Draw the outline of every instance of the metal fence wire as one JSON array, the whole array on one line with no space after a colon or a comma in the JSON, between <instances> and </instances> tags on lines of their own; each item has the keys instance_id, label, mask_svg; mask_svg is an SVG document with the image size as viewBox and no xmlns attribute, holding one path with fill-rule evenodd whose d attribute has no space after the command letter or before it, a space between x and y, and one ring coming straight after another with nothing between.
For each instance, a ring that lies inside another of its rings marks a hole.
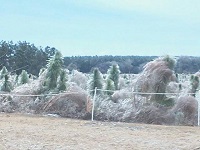
<instances>
[{"instance_id":1,"label":"metal fence wire","mask_svg":"<svg viewBox=\"0 0 200 150\"><path fill-rule=\"evenodd\" d=\"M166 94L164 95L172 96L178 98L180 95L180 93L153 93L135 92L125 92L124 90L124 93L130 96L131 95L132 100L133 98L135 108L137 108L140 103L146 103L148 100L148 96L153 94L154 95L161 95ZM0 93L0 97L17 97L21 98L26 99L26 97L31 97L35 99L40 98L51 96L58 96L58 98L53 100L55 101L64 96L72 94L77 95L75 94L80 94L80 92L65 92L61 93L56 93L33 95L27 94L22 94L4 93ZM109 91L111 92L115 92L110 90L105 90L94 88L96 89L92 90L94 93L93 97L91 98L92 102L91 119L91 121L94 121L95 119L94 117L96 101L97 97L97 91L105 92ZM200 91L198 91L195 93L196 97L195 98L198 102L198 110L197 117L198 121L197 121L198 126L200 126ZM53 102L54 101L50 101L44 106L46 107L51 106L51 105ZM138 97L142 97L142 100L138 101ZM193 93L186 93L189 95L195 94ZM92 91L87 91L90 92Z\"/></svg>"}]
</instances>

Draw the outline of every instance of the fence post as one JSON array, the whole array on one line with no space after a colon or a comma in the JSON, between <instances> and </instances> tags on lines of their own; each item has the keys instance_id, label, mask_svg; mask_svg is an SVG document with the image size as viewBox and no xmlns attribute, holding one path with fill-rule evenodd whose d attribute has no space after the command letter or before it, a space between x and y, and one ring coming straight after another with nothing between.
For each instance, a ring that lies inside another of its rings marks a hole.
<instances>
[{"instance_id":1,"label":"fence post","mask_svg":"<svg viewBox=\"0 0 200 150\"><path fill-rule=\"evenodd\" d=\"M93 99L93 101L92 114L91 121L95 120L94 119L94 113L95 101L96 97L97 87L95 87Z\"/></svg>"},{"instance_id":2,"label":"fence post","mask_svg":"<svg viewBox=\"0 0 200 150\"><path fill-rule=\"evenodd\" d=\"M200 126L200 93L199 89L196 93L196 97L198 102L198 116L197 114L198 120L198 126Z\"/></svg>"}]
</instances>

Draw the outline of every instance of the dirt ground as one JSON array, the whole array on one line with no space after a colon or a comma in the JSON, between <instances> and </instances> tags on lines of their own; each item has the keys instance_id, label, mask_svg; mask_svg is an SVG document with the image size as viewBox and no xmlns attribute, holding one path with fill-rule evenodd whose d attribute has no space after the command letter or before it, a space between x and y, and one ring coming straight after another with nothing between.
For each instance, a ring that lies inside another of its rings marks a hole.
<instances>
[{"instance_id":1,"label":"dirt ground","mask_svg":"<svg viewBox=\"0 0 200 150\"><path fill-rule=\"evenodd\" d=\"M86 121L62 118L38 116L31 115L9 114L0 114L0 150L143 150L187 150L200 150L200 127L170 126L161 126L155 125L137 124L109 122Z\"/></svg>"}]
</instances>

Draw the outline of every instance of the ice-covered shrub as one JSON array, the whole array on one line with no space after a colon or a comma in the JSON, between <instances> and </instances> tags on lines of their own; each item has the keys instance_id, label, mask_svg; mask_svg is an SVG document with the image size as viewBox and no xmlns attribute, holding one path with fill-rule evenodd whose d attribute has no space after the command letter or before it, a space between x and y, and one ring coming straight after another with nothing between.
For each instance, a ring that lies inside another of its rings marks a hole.
<instances>
[{"instance_id":1,"label":"ice-covered shrub","mask_svg":"<svg viewBox=\"0 0 200 150\"><path fill-rule=\"evenodd\" d=\"M129 122L130 120L130 116L135 113L136 110L134 108L134 100L132 99L119 100L119 102L118 103L114 103L112 100L99 97L96 98L95 109L95 118L93 119L99 120L106 121L104 120L115 121L124 121Z\"/></svg>"},{"instance_id":2,"label":"ice-covered shrub","mask_svg":"<svg viewBox=\"0 0 200 150\"><path fill-rule=\"evenodd\" d=\"M196 99L192 96L189 96L185 95L187 96L182 96L180 97L175 105L172 110L176 116L177 120L175 121L179 121L181 122L176 122L176 124L193 125L195 125L196 120L195 122L196 117L195 117L197 113L197 108L198 104Z\"/></svg>"},{"instance_id":3,"label":"ice-covered shrub","mask_svg":"<svg viewBox=\"0 0 200 150\"><path fill-rule=\"evenodd\" d=\"M164 93L166 92L166 88L169 83L169 82L174 80L174 75L172 70L174 63L174 61L169 58L168 57L164 57L158 58L146 64L143 71L139 76L135 84L136 85L135 87L136 91L140 92L151 93L159 93L157 94L153 94L149 95L151 101L159 103L163 105L167 104L173 104L172 102L168 103L169 102L168 100L172 101L171 100L171 99L166 98L166 96Z\"/></svg>"},{"instance_id":4,"label":"ice-covered shrub","mask_svg":"<svg viewBox=\"0 0 200 150\"><path fill-rule=\"evenodd\" d=\"M87 88L88 77L84 74L83 73L76 70L73 70L71 75L70 76L69 80L70 82L74 82L75 83L83 89L86 90Z\"/></svg>"},{"instance_id":5,"label":"ice-covered shrub","mask_svg":"<svg viewBox=\"0 0 200 150\"><path fill-rule=\"evenodd\" d=\"M123 99L132 98L133 97L133 93L127 90L128 89L124 89L122 90L118 90L113 93L111 98L114 102L118 102L121 98L121 101Z\"/></svg>"},{"instance_id":6,"label":"ice-covered shrub","mask_svg":"<svg viewBox=\"0 0 200 150\"><path fill-rule=\"evenodd\" d=\"M88 115L90 116L90 109L88 105L90 103L91 105L91 101L90 97L85 90L81 89L81 88L74 85L73 87L72 85L66 93L62 93L58 95L54 96L44 104L43 109L46 113L51 113L61 115L59 116L63 117L80 118L85 119L89 116Z\"/></svg>"}]
</instances>

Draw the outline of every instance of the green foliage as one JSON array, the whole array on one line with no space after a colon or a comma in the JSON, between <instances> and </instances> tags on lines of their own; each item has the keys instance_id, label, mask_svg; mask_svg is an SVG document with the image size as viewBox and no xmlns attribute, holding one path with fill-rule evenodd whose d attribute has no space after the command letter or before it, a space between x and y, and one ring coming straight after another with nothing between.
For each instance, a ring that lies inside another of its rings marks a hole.
<instances>
[{"instance_id":1,"label":"green foliage","mask_svg":"<svg viewBox=\"0 0 200 150\"><path fill-rule=\"evenodd\" d=\"M58 84L58 90L61 91L65 91L67 87L66 84L67 79L67 75L65 70L62 70L60 74L60 76Z\"/></svg>"},{"instance_id":2,"label":"green foliage","mask_svg":"<svg viewBox=\"0 0 200 150\"><path fill-rule=\"evenodd\" d=\"M3 79L5 75L9 74L8 73L8 71L6 67L4 65L1 71L0 79Z\"/></svg>"},{"instance_id":3,"label":"green foliage","mask_svg":"<svg viewBox=\"0 0 200 150\"><path fill-rule=\"evenodd\" d=\"M109 69L107 73L108 75L108 79L110 79L114 82L115 90L116 90L120 89L118 87L119 81L119 77L120 73L119 66L117 64L113 64L115 65L112 65Z\"/></svg>"},{"instance_id":4,"label":"green foliage","mask_svg":"<svg viewBox=\"0 0 200 150\"><path fill-rule=\"evenodd\" d=\"M163 60L166 61L169 68L169 69L173 69L175 66L175 60L173 59L168 55L167 55L163 57Z\"/></svg>"},{"instance_id":5,"label":"green foliage","mask_svg":"<svg viewBox=\"0 0 200 150\"><path fill-rule=\"evenodd\" d=\"M98 89L102 89L103 85L103 78L101 73L98 68L95 68L93 71L92 78L90 82L90 90L93 90L93 91L91 91L91 94L94 95L94 89L97 88ZM100 94L102 92L98 90L97 89L97 94Z\"/></svg>"},{"instance_id":6,"label":"green foliage","mask_svg":"<svg viewBox=\"0 0 200 150\"><path fill-rule=\"evenodd\" d=\"M57 80L61 72L63 63L62 56L62 55L58 50L53 57L48 61L47 68L47 73L46 77L47 79L46 83L47 85L47 89L50 89L51 90L56 88L57 86Z\"/></svg>"},{"instance_id":7,"label":"green foliage","mask_svg":"<svg viewBox=\"0 0 200 150\"><path fill-rule=\"evenodd\" d=\"M111 79L107 79L106 82L105 91L106 89L105 93L110 96L114 93L115 88L114 83Z\"/></svg>"},{"instance_id":8,"label":"green foliage","mask_svg":"<svg viewBox=\"0 0 200 150\"><path fill-rule=\"evenodd\" d=\"M24 70L22 70L22 73L20 75L21 79L20 77L20 84L24 84L29 82L29 80L28 73Z\"/></svg>"},{"instance_id":9,"label":"green foliage","mask_svg":"<svg viewBox=\"0 0 200 150\"><path fill-rule=\"evenodd\" d=\"M190 79L191 85L191 93L196 93L197 89L199 86L199 77L197 76L192 75ZM192 96L195 96L195 94L192 94Z\"/></svg>"},{"instance_id":10,"label":"green foliage","mask_svg":"<svg viewBox=\"0 0 200 150\"><path fill-rule=\"evenodd\" d=\"M1 91L10 92L11 92L11 91L13 88L11 82L10 83L8 75L5 75L4 77L4 81L2 87L1 86Z\"/></svg>"}]
</instances>

